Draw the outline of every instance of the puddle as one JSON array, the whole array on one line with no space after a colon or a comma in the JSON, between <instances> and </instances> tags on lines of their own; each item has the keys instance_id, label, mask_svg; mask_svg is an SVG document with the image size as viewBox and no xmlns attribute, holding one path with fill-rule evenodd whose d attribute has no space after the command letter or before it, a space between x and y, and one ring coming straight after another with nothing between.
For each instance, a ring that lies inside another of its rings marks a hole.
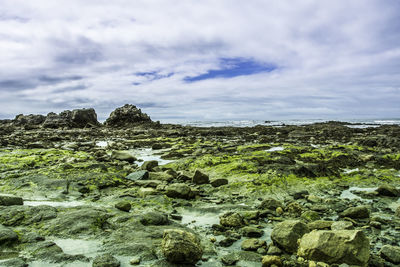
<instances>
[{"instance_id":1,"label":"puddle","mask_svg":"<svg viewBox=\"0 0 400 267\"><path fill-rule=\"evenodd\" d=\"M285 148L281 146L276 146L278 147L273 147L264 151L268 152L283 151Z\"/></svg>"},{"instance_id":2,"label":"puddle","mask_svg":"<svg viewBox=\"0 0 400 267\"><path fill-rule=\"evenodd\" d=\"M142 165L144 161L157 160L159 165L164 165L168 163L173 162L173 160L169 160L161 159L161 156L163 152L168 151L166 150L160 150L154 151L150 148L147 148L143 149L137 149L129 150L135 157L143 161L134 162L137 163L139 167L140 166Z\"/></svg>"},{"instance_id":3,"label":"puddle","mask_svg":"<svg viewBox=\"0 0 400 267\"><path fill-rule=\"evenodd\" d=\"M104 148L108 146L108 141L98 141L97 143L96 141L96 146Z\"/></svg>"},{"instance_id":4,"label":"puddle","mask_svg":"<svg viewBox=\"0 0 400 267\"><path fill-rule=\"evenodd\" d=\"M24 201L24 205L29 206L36 206L45 205L55 207L65 207L67 208L72 207L76 207L81 206L92 205L87 203L88 202L74 200L70 201L58 201L38 200L33 200L31 201Z\"/></svg>"},{"instance_id":5,"label":"puddle","mask_svg":"<svg viewBox=\"0 0 400 267\"><path fill-rule=\"evenodd\" d=\"M210 227L214 224L219 224L219 214L215 213L201 213L189 211L185 211L179 214L182 216L181 224L186 224L190 227Z\"/></svg>"},{"instance_id":6,"label":"puddle","mask_svg":"<svg viewBox=\"0 0 400 267\"><path fill-rule=\"evenodd\" d=\"M373 200L364 199L357 195L351 192L354 191L371 192L375 191L377 189L376 187L372 188L351 187L350 187L349 189L345 190L341 193L340 198L346 198L351 200L354 199L364 200L365 201L370 202Z\"/></svg>"},{"instance_id":7,"label":"puddle","mask_svg":"<svg viewBox=\"0 0 400 267\"><path fill-rule=\"evenodd\" d=\"M63 251L64 253L72 255L76 255L81 254L86 256L87 257L94 257L97 255L101 252L102 243L99 241L93 240L71 239L65 239L53 238L55 239L48 238L57 244Z\"/></svg>"},{"instance_id":8,"label":"puddle","mask_svg":"<svg viewBox=\"0 0 400 267\"><path fill-rule=\"evenodd\" d=\"M354 168L356 169L344 169L344 173L343 171L344 174L348 174L356 172L360 171L359 170L359 168Z\"/></svg>"}]
</instances>

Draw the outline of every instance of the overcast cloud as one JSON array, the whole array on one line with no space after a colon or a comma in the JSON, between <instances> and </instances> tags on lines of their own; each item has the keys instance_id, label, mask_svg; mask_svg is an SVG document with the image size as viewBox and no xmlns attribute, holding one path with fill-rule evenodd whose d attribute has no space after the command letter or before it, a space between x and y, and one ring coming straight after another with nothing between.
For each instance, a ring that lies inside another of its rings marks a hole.
<instances>
[{"instance_id":1,"label":"overcast cloud","mask_svg":"<svg viewBox=\"0 0 400 267\"><path fill-rule=\"evenodd\" d=\"M20 113L42 113L85 107L95 107L100 120L104 120L113 109L126 103L135 104L156 120L173 119L204 120L239 119L345 118L400 118L400 2L396 0L339 0L331 1L309 0L248 0L137 0L133 1L71 0L1 0L0 8L0 118L11 118Z\"/></svg>"}]
</instances>

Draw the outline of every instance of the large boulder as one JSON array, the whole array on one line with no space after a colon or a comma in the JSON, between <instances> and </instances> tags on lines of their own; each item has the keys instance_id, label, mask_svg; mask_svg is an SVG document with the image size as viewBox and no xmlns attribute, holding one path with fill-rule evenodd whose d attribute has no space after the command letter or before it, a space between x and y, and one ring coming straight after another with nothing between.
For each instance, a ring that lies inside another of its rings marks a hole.
<instances>
[{"instance_id":1,"label":"large boulder","mask_svg":"<svg viewBox=\"0 0 400 267\"><path fill-rule=\"evenodd\" d=\"M202 256L203 252L202 247L200 243L200 239L194 234L186 231L175 229L169 229L164 231L163 235L162 246L162 251L167 260L172 263L183 264L194 264L200 260Z\"/></svg>"},{"instance_id":2,"label":"large boulder","mask_svg":"<svg viewBox=\"0 0 400 267\"><path fill-rule=\"evenodd\" d=\"M45 121L46 117L42 115L34 115L32 114L28 115L18 114L13 121L13 124L17 126L29 125L30 126L39 125L43 123Z\"/></svg>"},{"instance_id":3,"label":"large boulder","mask_svg":"<svg viewBox=\"0 0 400 267\"><path fill-rule=\"evenodd\" d=\"M331 264L340 264L344 263L352 265L356 265L365 266L369 260L370 252L370 247L369 240L363 232L359 230L341 230L337 231L319 230L316 230L304 235L301 239L299 244L298 255L307 259L317 261L322 261Z\"/></svg>"},{"instance_id":4,"label":"large boulder","mask_svg":"<svg viewBox=\"0 0 400 267\"><path fill-rule=\"evenodd\" d=\"M301 238L305 234L309 232L308 226L302 222L298 220L288 220L277 224L274 228L271 234L271 238L274 244L288 252L293 253L297 252L298 245L297 240Z\"/></svg>"},{"instance_id":5,"label":"large boulder","mask_svg":"<svg viewBox=\"0 0 400 267\"><path fill-rule=\"evenodd\" d=\"M46 117L44 121L42 126L45 128L61 128L65 127L72 128L83 128L89 126L91 127L101 125L97 120L97 114L93 108L88 109L77 109L70 111L71 110L66 110L58 114L54 113L49 113Z\"/></svg>"},{"instance_id":6,"label":"large boulder","mask_svg":"<svg viewBox=\"0 0 400 267\"><path fill-rule=\"evenodd\" d=\"M130 125L140 123L147 122L151 122L151 121L150 117L135 106L127 104L122 107L120 107L114 110L106 120L105 123L106 126L118 127Z\"/></svg>"},{"instance_id":7,"label":"large boulder","mask_svg":"<svg viewBox=\"0 0 400 267\"><path fill-rule=\"evenodd\" d=\"M127 161L131 163L132 163L138 159L134 156L128 151L112 151L111 154L111 158L114 159L118 160Z\"/></svg>"}]
</instances>

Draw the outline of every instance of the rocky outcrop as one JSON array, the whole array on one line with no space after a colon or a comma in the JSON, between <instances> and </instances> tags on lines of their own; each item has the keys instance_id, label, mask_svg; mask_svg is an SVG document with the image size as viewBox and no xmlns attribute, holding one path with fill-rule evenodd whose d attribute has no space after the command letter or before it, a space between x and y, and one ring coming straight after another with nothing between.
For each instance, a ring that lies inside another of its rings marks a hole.
<instances>
[{"instance_id":1,"label":"rocky outcrop","mask_svg":"<svg viewBox=\"0 0 400 267\"><path fill-rule=\"evenodd\" d=\"M97 115L93 107L88 109L77 109L70 111L71 110L66 110L58 114L54 113L49 113L44 121L42 125L45 128L61 128L65 127L72 128L78 128L91 127L100 125L97 119Z\"/></svg>"},{"instance_id":2,"label":"rocky outcrop","mask_svg":"<svg viewBox=\"0 0 400 267\"><path fill-rule=\"evenodd\" d=\"M120 107L114 110L106 120L105 123L106 126L115 127L129 126L130 125L139 123L152 122L149 116L133 105L132 105L127 104L122 107Z\"/></svg>"},{"instance_id":3,"label":"rocky outcrop","mask_svg":"<svg viewBox=\"0 0 400 267\"><path fill-rule=\"evenodd\" d=\"M202 247L200 243L200 239L194 234L186 231L175 229L170 229L164 231L162 243L162 251L167 260L172 263L183 264L194 264L201 259L203 252Z\"/></svg>"},{"instance_id":4,"label":"rocky outcrop","mask_svg":"<svg viewBox=\"0 0 400 267\"><path fill-rule=\"evenodd\" d=\"M31 125L31 126L35 125L40 125L45 121L46 117L42 115L35 115L33 114L27 115L20 114L16 116L13 122L14 125L17 126Z\"/></svg>"},{"instance_id":5,"label":"rocky outcrop","mask_svg":"<svg viewBox=\"0 0 400 267\"><path fill-rule=\"evenodd\" d=\"M315 230L310 233L304 235L301 239L299 244L298 255L307 259L317 261L323 261L330 264L340 264L345 263L360 266L365 266L369 260L370 250L369 240L361 230L343 230L337 231Z\"/></svg>"}]
</instances>

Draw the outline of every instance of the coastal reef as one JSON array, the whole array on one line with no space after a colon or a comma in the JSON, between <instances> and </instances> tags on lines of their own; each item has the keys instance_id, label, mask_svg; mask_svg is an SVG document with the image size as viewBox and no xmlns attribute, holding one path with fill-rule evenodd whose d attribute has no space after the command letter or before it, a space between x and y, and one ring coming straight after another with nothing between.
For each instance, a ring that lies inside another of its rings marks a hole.
<instances>
[{"instance_id":1,"label":"coastal reef","mask_svg":"<svg viewBox=\"0 0 400 267\"><path fill-rule=\"evenodd\" d=\"M285 266L400 266L400 125L386 125L359 128L337 121L298 126L213 127L195 127L153 122L149 116L133 105L126 105L113 111L105 123L98 122L95 109L79 109L44 115L17 115L14 120L0 120L0 266Z\"/></svg>"}]
</instances>

